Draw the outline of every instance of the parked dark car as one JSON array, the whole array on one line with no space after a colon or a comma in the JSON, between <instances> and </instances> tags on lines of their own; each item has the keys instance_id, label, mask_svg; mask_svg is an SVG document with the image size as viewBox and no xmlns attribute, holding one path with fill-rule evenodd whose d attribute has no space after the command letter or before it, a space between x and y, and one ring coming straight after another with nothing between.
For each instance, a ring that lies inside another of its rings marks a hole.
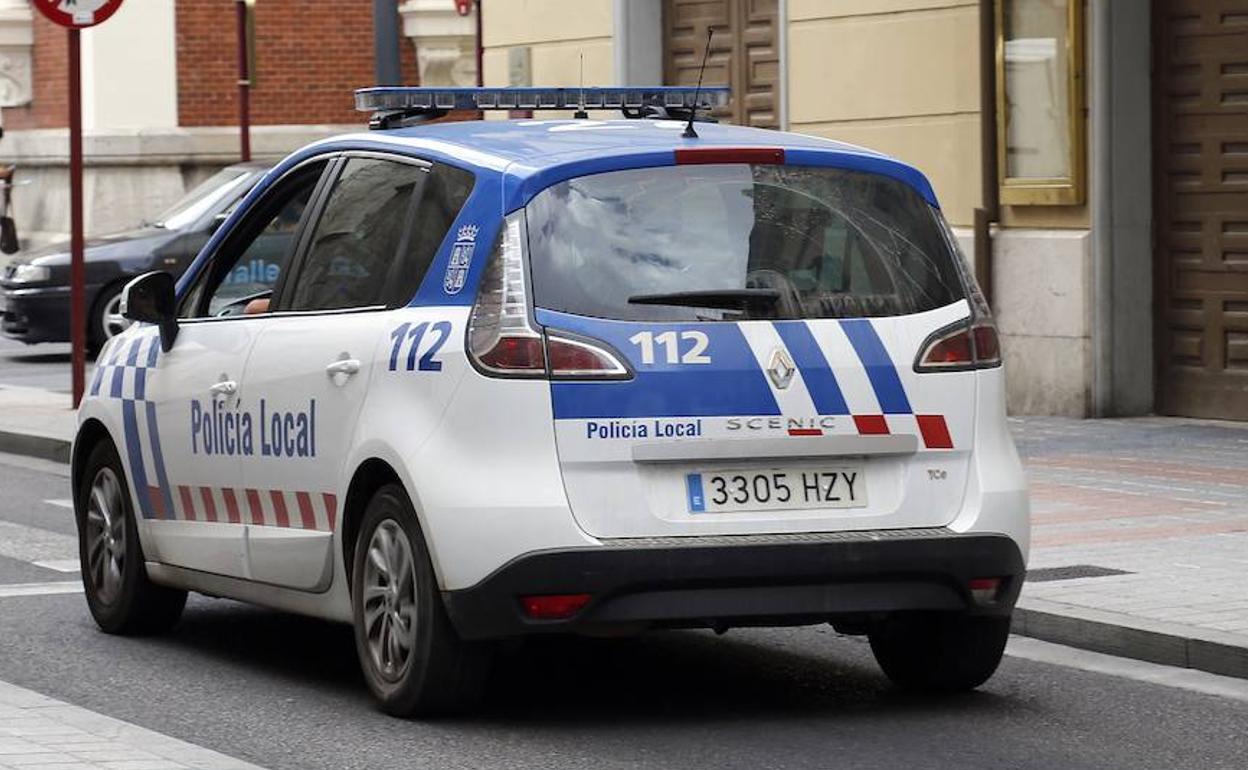
<instances>
[{"instance_id":1,"label":"parked dark car","mask_svg":"<svg viewBox=\"0 0 1248 770\"><path fill-rule=\"evenodd\" d=\"M87 331L88 349L96 350L130 323L120 315L120 291L129 279L151 270L163 270L178 276L187 268L230 209L255 185L269 166L264 164L247 163L229 166L201 183L150 224L135 230L89 239L84 253L88 327ZM67 241L16 257L0 270L0 333L28 344L70 340L70 246Z\"/></svg>"}]
</instances>

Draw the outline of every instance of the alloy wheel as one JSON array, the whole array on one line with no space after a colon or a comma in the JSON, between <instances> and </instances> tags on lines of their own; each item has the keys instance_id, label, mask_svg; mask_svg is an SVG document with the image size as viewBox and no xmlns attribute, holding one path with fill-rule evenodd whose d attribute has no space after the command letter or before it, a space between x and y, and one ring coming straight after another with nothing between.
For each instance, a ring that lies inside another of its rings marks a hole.
<instances>
[{"instance_id":1,"label":"alloy wheel","mask_svg":"<svg viewBox=\"0 0 1248 770\"><path fill-rule=\"evenodd\" d=\"M363 578L363 609L364 631L370 657L377 673L386 681L395 682L400 680L410 664L415 645L417 605L413 554L406 533L394 519L385 519L375 529L369 542Z\"/></svg>"},{"instance_id":2,"label":"alloy wheel","mask_svg":"<svg viewBox=\"0 0 1248 770\"><path fill-rule=\"evenodd\" d=\"M105 604L113 604L121 592L126 558L126 527L121 485L117 476L111 468L102 467L92 481L86 514L87 570L89 580L99 600Z\"/></svg>"},{"instance_id":3,"label":"alloy wheel","mask_svg":"<svg viewBox=\"0 0 1248 770\"><path fill-rule=\"evenodd\" d=\"M118 293L105 302L101 311L100 325L103 332L105 341L117 336L128 328L133 322L121 315L121 293Z\"/></svg>"}]
</instances>

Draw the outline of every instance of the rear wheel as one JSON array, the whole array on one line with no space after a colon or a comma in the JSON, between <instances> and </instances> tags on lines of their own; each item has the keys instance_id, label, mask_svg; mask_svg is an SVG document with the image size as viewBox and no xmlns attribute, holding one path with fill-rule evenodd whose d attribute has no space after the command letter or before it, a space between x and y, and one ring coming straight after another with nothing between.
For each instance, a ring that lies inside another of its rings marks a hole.
<instances>
[{"instance_id":1,"label":"rear wheel","mask_svg":"<svg viewBox=\"0 0 1248 770\"><path fill-rule=\"evenodd\" d=\"M915 690L952 692L969 690L979 686L993 675L1002 657L1010 628L1010 617L984 617L953 613L908 613L891 617L868 633L871 647L877 661L889 679L902 688Z\"/></svg>"},{"instance_id":2,"label":"rear wheel","mask_svg":"<svg viewBox=\"0 0 1248 770\"><path fill-rule=\"evenodd\" d=\"M176 624L183 610L187 596L186 592L158 586L148 579L143 552L139 539L129 490L118 454L111 442L102 440L92 450L87 460L75 504L79 536L81 572L89 608L99 627L106 632L125 635L163 632Z\"/></svg>"},{"instance_id":3,"label":"rear wheel","mask_svg":"<svg viewBox=\"0 0 1248 770\"><path fill-rule=\"evenodd\" d=\"M393 483L380 489L368 504L354 552L352 594L357 652L367 684L385 712L395 716L430 716L462 710L476 704L484 688L491 648L485 643L466 643L458 637L443 606L426 545L417 524L415 512L403 489Z\"/></svg>"}]
</instances>

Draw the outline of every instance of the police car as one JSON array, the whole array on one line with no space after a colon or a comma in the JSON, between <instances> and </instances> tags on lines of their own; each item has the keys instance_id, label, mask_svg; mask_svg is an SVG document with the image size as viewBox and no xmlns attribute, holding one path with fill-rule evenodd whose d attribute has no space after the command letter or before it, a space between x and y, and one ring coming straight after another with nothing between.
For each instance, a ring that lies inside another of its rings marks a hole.
<instances>
[{"instance_id":1,"label":"police car","mask_svg":"<svg viewBox=\"0 0 1248 770\"><path fill-rule=\"evenodd\" d=\"M727 97L722 89L380 89L356 94L376 129L308 145L275 166L236 209L180 280L150 272L126 286L125 314L136 323L101 352L80 411L72 468L84 582L92 616L110 634L158 632L177 622L189 590L352 624L367 685L390 714L429 714L469 705L482 688L494 640L540 633L633 634L656 628L831 624L842 633L865 634L886 675L903 687L955 691L979 686L998 666L1024 573L1030 523L1025 480L1004 416L1004 379L994 323L922 173L869 150L811 137L693 120ZM624 110L627 119L492 120L419 125L451 108Z\"/></svg>"}]
</instances>

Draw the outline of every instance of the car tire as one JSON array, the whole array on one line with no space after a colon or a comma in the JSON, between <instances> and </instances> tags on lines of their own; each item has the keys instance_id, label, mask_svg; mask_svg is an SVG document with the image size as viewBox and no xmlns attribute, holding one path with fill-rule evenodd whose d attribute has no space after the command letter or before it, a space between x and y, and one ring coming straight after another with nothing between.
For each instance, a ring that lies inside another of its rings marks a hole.
<instances>
[{"instance_id":1,"label":"car tire","mask_svg":"<svg viewBox=\"0 0 1248 770\"><path fill-rule=\"evenodd\" d=\"M905 689L932 692L958 692L974 689L989 679L997 668L1002 658L1010 627L1010 617L971 616L959 613L909 613L891 617L869 632L870 646L879 665L893 683Z\"/></svg>"},{"instance_id":2,"label":"car tire","mask_svg":"<svg viewBox=\"0 0 1248 770\"><path fill-rule=\"evenodd\" d=\"M101 629L109 634L132 635L160 633L171 629L180 618L187 598L187 592L155 585L147 576L143 551L138 534L129 487L118 453L111 441L105 440L96 444L88 455L75 501L75 512L79 538L80 566L84 588L90 612Z\"/></svg>"},{"instance_id":3,"label":"car tire","mask_svg":"<svg viewBox=\"0 0 1248 770\"><path fill-rule=\"evenodd\" d=\"M101 290L92 306L91 314L88 320L87 341L87 350L93 355L98 353L107 341L128 327L129 322L120 322L119 303L124 284L118 283Z\"/></svg>"},{"instance_id":4,"label":"car tire","mask_svg":"<svg viewBox=\"0 0 1248 770\"><path fill-rule=\"evenodd\" d=\"M384 712L398 717L435 716L464 711L477 703L484 690L492 649L488 643L461 641L444 608L425 541L420 530L414 508L403 489L395 483L380 488L368 502L353 555L352 601L357 652L367 684Z\"/></svg>"}]
</instances>

